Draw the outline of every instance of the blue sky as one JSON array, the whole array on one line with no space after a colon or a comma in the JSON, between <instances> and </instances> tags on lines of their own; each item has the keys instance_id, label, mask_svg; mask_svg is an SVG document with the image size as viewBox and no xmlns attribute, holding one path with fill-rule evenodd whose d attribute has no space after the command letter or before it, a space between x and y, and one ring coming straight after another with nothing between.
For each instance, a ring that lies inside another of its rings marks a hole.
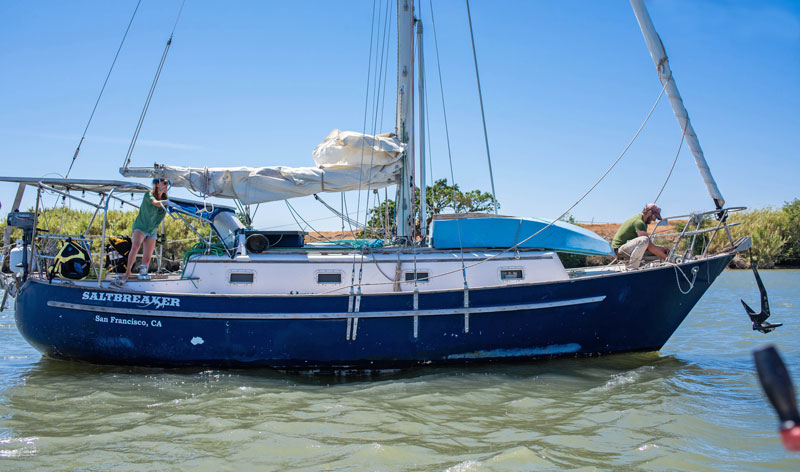
<instances>
[{"instance_id":1,"label":"blue sky","mask_svg":"<svg viewBox=\"0 0 800 472\"><path fill-rule=\"evenodd\" d=\"M168 164L194 166L313 166L311 151L332 129L363 130L372 1L324 2L211 1L188 0L132 159L132 165ZM552 217L569 207L618 156L644 118L662 89L628 1L489 1L473 0L471 6L498 200L503 214ZM778 206L800 194L800 3L785 1L654 0L646 3L666 48L675 77L712 170L729 205L753 207ZM0 7L0 175L35 176L65 173L137 1L0 1ZM71 177L120 179L118 174L164 46L180 5L180 0L143 0L74 168ZM490 189L465 7L463 1L433 1L456 180L463 189ZM572 214L580 221L622 221L654 199L666 177L680 142L680 131L665 96L647 126L618 167ZM685 145L660 202L666 215L709 209L713 206ZM449 176L429 3L424 0L420 14L425 26L433 178ZM310 197L291 202L316 229L339 229L340 221ZM255 217L257 227L293 229L297 227L283 202L263 204ZM395 45L390 45L389 76L382 132L393 131ZM16 188L2 184L0 191L4 218ZM328 193L322 197L338 208L340 196ZM351 212L359 205L355 193L347 196Z\"/></svg>"}]
</instances>

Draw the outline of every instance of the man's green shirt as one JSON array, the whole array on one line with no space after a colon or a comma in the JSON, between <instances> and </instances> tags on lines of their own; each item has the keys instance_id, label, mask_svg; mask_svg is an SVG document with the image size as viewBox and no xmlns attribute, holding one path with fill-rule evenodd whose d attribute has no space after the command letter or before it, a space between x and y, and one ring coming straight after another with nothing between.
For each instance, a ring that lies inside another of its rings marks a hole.
<instances>
[{"instance_id":1,"label":"man's green shirt","mask_svg":"<svg viewBox=\"0 0 800 472\"><path fill-rule=\"evenodd\" d=\"M166 211L162 208L154 206L152 202L154 199L152 192L148 192L144 195L139 212L133 224L133 230L139 230L147 234L156 234L159 226L166 214Z\"/></svg>"},{"instance_id":2,"label":"man's green shirt","mask_svg":"<svg viewBox=\"0 0 800 472\"><path fill-rule=\"evenodd\" d=\"M637 237L639 231L647 231L647 226L643 220L642 214L640 213L630 218L623 223L615 235L612 242L612 247L615 251L627 242Z\"/></svg>"}]
</instances>

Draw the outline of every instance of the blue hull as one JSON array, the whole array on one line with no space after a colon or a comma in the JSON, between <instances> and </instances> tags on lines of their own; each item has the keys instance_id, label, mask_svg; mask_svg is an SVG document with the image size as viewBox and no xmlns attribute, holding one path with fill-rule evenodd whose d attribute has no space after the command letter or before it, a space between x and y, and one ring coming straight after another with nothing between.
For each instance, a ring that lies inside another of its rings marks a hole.
<instances>
[{"instance_id":1,"label":"blue hull","mask_svg":"<svg viewBox=\"0 0 800 472\"><path fill-rule=\"evenodd\" d=\"M561 356L585 356L616 352L659 350L734 256L726 255L680 265L679 269L669 267L574 279L567 281L469 290L470 316L463 315L464 291L419 293L417 318L412 293L362 295L359 313L347 314L349 296L231 296L182 294L136 294L28 280L19 294L16 305L16 325L26 340L47 356L101 363L171 366L201 365L214 366L266 366L288 369L337 368L394 368L433 363L462 363L479 361L522 360ZM690 284L675 270L682 270L691 281L693 268L697 271L693 289L684 295Z\"/></svg>"}]
</instances>

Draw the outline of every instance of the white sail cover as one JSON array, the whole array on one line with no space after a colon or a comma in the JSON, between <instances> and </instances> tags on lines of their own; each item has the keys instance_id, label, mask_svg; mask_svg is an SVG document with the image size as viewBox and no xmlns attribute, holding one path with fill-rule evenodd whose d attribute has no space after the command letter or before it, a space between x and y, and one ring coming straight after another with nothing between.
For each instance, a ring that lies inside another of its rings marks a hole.
<instances>
[{"instance_id":1,"label":"white sail cover","mask_svg":"<svg viewBox=\"0 0 800 472\"><path fill-rule=\"evenodd\" d=\"M325 192L339 192L352 190L380 188L395 184L402 166L401 157L405 146L390 134L373 136L354 132L334 130L312 151L316 167L304 167L296 168L280 166L258 167L195 168L165 166L160 169L159 176L170 180L174 186L184 187L209 196L238 199L244 204L251 204L282 200Z\"/></svg>"}]
</instances>

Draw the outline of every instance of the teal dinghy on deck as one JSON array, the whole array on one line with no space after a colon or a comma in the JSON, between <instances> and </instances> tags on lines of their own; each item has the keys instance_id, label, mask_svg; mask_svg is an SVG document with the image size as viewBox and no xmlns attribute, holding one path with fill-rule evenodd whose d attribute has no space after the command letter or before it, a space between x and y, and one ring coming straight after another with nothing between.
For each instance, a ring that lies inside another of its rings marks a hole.
<instances>
[{"instance_id":1,"label":"teal dinghy on deck","mask_svg":"<svg viewBox=\"0 0 800 472\"><path fill-rule=\"evenodd\" d=\"M560 221L536 234L551 222L538 218L525 218L479 214L461 214L459 215L436 215L431 224L430 236L431 246L438 249L477 248L510 248L521 241L528 240L518 246L524 248L536 248L583 255L610 256L614 254L609 242L598 235L581 227ZM526 239L535 234L534 238Z\"/></svg>"}]
</instances>

